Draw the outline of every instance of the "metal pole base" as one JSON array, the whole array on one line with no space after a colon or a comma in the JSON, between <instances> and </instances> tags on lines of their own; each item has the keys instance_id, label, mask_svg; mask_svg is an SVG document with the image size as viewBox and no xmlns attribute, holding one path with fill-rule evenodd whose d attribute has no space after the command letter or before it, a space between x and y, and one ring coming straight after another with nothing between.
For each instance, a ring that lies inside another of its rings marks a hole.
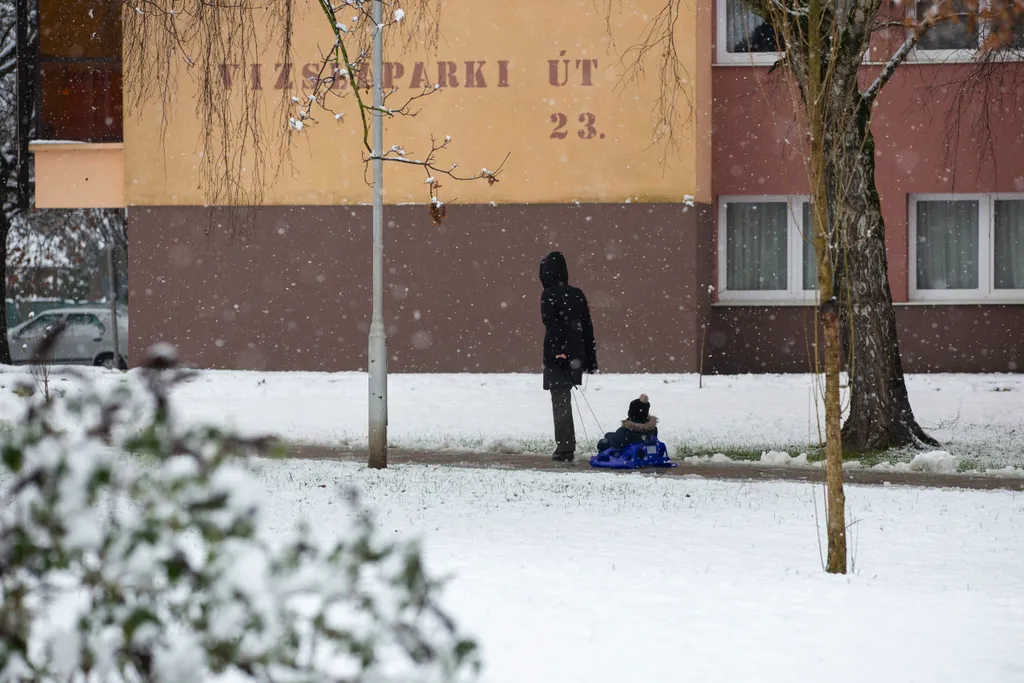
<instances>
[{"instance_id":1,"label":"metal pole base","mask_svg":"<svg viewBox=\"0 0 1024 683\"><path fill-rule=\"evenodd\" d=\"M385 328L382 321L374 320L371 324L369 339L369 453L368 467L375 469L383 469L387 467L388 444L387 437L387 348Z\"/></svg>"}]
</instances>

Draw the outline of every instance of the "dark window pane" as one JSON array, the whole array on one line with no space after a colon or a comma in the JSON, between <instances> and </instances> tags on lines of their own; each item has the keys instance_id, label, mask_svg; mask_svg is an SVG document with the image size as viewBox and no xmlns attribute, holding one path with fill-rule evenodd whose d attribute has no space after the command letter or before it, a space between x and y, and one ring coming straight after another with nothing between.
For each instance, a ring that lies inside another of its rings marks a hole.
<instances>
[{"instance_id":1,"label":"dark window pane","mask_svg":"<svg viewBox=\"0 0 1024 683\"><path fill-rule=\"evenodd\" d=\"M39 0L40 18L40 53L42 57L81 59L109 59L121 62L121 3L114 0Z\"/></svg>"},{"instance_id":2,"label":"dark window pane","mask_svg":"<svg viewBox=\"0 0 1024 683\"><path fill-rule=\"evenodd\" d=\"M995 201L994 232L994 283L996 289L1024 289L1024 200Z\"/></svg>"},{"instance_id":3,"label":"dark window pane","mask_svg":"<svg viewBox=\"0 0 1024 683\"><path fill-rule=\"evenodd\" d=\"M734 53L770 53L779 51L775 33L770 25L765 22L758 16L743 5L742 0L726 0L726 31L727 51Z\"/></svg>"},{"instance_id":4,"label":"dark window pane","mask_svg":"<svg viewBox=\"0 0 1024 683\"><path fill-rule=\"evenodd\" d=\"M960 1L943 5L943 15L948 15L924 34L917 47L921 50L973 50L979 48L979 30L977 16ZM916 14L918 21L926 19L937 0L918 0L916 7Z\"/></svg>"},{"instance_id":5,"label":"dark window pane","mask_svg":"<svg viewBox=\"0 0 1024 683\"><path fill-rule=\"evenodd\" d=\"M123 131L121 54L121 3L108 0L40 0L40 123L38 137L45 140L68 140L92 142L116 142L122 140Z\"/></svg>"},{"instance_id":6,"label":"dark window pane","mask_svg":"<svg viewBox=\"0 0 1024 683\"><path fill-rule=\"evenodd\" d=\"M41 63L42 92L41 97L42 109L40 121L40 138L48 140L69 140L93 142L117 142L122 140L123 122L121 87L121 66L116 63L51 63Z\"/></svg>"}]
</instances>

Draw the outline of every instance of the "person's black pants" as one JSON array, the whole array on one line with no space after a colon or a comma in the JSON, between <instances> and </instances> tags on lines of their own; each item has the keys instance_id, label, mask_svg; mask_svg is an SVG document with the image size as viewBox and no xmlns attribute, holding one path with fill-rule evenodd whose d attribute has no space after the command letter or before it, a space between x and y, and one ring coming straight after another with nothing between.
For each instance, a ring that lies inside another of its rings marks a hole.
<instances>
[{"instance_id":1,"label":"person's black pants","mask_svg":"<svg viewBox=\"0 0 1024 683\"><path fill-rule=\"evenodd\" d=\"M552 402L553 418L557 454L573 454L576 449L576 442L572 408L572 386L563 388L554 388L550 390Z\"/></svg>"}]
</instances>

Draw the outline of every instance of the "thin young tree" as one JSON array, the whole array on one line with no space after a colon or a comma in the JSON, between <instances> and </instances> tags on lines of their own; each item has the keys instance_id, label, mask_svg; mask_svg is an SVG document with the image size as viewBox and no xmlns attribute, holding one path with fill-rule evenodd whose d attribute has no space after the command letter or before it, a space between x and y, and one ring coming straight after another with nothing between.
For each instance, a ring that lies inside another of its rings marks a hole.
<instances>
[{"instance_id":1,"label":"thin young tree","mask_svg":"<svg viewBox=\"0 0 1024 683\"><path fill-rule=\"evenodd\" d=\"M835 6L823 0L806 0L806 15L792 16L792 8L766 2L761 9L772 18L772 25L777 26L776 39L787 46L790 58L788 86L794 111L806 132L806 146L802 148L811 196L811 233L802 236L814 245L816 267L818 312L824 337L824 388L827 555L826 570L831 573L845 573L847 569L847 552L842 462L843 450L840 384L842 357L837 275L837 259L841 258L843 233L839 230L829 191L827 169L831 161L831 150L826 143L832 116L843 113L834 111L830 95L836 73L836 52L827 46L836 42L839 25L834 16ZM819 354L814 353L814 367L819 368Z\"/></svg>"}]
</instances>

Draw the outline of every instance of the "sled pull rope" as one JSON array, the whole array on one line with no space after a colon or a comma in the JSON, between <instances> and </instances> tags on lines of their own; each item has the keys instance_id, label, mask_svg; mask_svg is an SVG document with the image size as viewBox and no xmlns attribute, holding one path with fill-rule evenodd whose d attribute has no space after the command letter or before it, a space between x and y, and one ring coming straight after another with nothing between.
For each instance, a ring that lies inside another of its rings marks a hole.
<instances>
[{"instance_id":1,"label":"sled pull rope","mask_svg":"<svg viewBox=\"0 0 1024 683\"><path fill-rule=\"evenodd\" d=\"M579 402L576 398L575 393L573 395L573 399L576 405L576 409L580 416L580 424L584 432L584 436L587 443L593 445L593 447L596 451L596 441L592 442L586 429L585 424L584 416L580 407Z\"/></svg>"},{"instance_id":2,"label":"sled pull rope","mask_svg":"<svg viewBox=\"0 0 1024 683\"><path fill-rule=\"evenodd\" d=\"M579 393L582 397L588 408L599 430L603 435L604 431L597 417L595 412L592 408L586 396L585 392L582 387L577 387ZM582 410L581 412L581 420L582 418Z\"/></svg>"}]
</instances>

